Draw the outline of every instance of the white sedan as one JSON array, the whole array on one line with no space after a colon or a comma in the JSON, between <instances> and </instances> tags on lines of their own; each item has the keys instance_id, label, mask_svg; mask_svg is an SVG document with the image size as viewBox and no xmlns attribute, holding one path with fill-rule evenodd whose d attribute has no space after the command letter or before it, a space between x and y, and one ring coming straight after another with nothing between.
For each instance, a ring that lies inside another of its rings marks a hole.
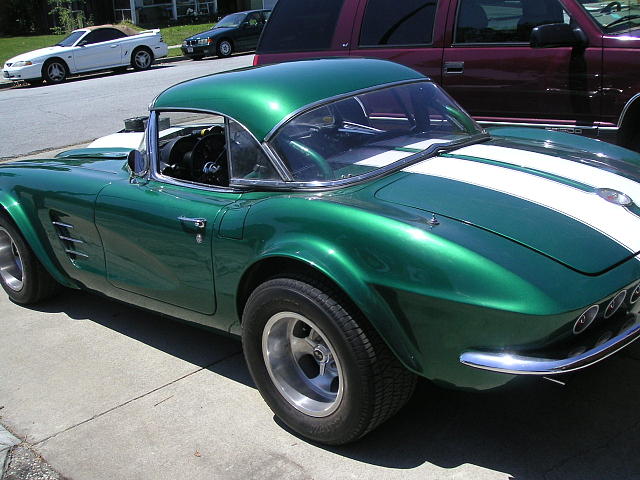
<instances>
[{"instance_id":1,"label":"white sedan","mask_svg":"<svg viewBox=\"0 0 640 480\"><path fill-rule=\"evenodd\" d=\"M137 70L144 70L150 67L155 59L167 56L168 47L161 37L159 29L138 32L127 27L107 25L77 29L55 46L40 49L13 57L4 64L3 77L16 82L22 81L35 82L43 80L51 84L63 82L69 75L86 72L109 69L125 69L130 66Z\"/></svg>"}]
</instances>

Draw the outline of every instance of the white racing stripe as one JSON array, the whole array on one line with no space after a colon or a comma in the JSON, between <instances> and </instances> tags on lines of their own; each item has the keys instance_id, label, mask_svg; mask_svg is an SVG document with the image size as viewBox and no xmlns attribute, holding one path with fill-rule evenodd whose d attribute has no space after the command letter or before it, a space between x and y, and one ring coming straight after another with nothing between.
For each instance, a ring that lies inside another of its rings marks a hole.
<instances>
[{"instance_id":1,"label":"white racing stripe","mask_svg":"<svg viewBox=\"0 0 640 480\"><path fill-rule=\"evenodd\" d=\"M597 195L542 177L516 170L472 161L453 158L435 157L404 169L404 171L454 180L494 190L543 206L570 217L601 232L634 253L640 251L640 219L623 207L608 202Z\"/></svg>"},{"instance_id":2,"label":"white racing stripe","mask_svg":"<svg viewBox=\"0 0 640 480\"><path fill-rule=\"evenodd\" d=\"M574 161L534 152L519 149L481 144L476 144L453 151L452 155L463 155L498 161L514 165L533 169L552 174L596 188L610 188L626 194L632 198L636 204L640 206L640 184L632 180L608 171Z\"/></svg>"},{"instance_id":3,"label":"white racing stripe","mask_svg":"<svg viewBox=\"0 0 640 480\"><path fill-rule=\"evenodd\" d=\"M376 167L379 168L384 167L409 156L413 155L418 152L406 152L395 150L390 150L359 161L354 164ZM432 145L436 143L447 143L447 140L439 139L432 139L403 146L397 148L407 148L419 150L425 150Z\"/></svg>"}]
</instances>

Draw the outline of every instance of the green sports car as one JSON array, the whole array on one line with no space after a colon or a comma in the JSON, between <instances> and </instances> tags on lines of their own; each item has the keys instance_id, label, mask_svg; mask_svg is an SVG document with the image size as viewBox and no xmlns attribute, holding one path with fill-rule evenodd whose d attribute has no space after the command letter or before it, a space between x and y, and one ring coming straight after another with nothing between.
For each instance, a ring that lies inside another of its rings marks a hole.
<instances>
[{"instance_id":1,"label":"green sports car","mask_svg":"<svg viewBox=\"0 0 640 480\"><path fill-rule=\"evenodd\" d=\"M294 62L227 72L184 82L161 93L152 104L145 132L124 132L99 139L88 148L64 152L54 158L0 164L0 281L14 302L29 305L55 294L60 286L93 291L149 310L242 337L245 358L257 388L276 415L301 436L331 445L357 440L398 411L411 395L418 375L445 386L478 390L494 389L524 376L551 377L591 366L640 337L640 258L640 155L612 145L557 132L510 128L484 131L433 82L411 69L391 62L363 59L327 59Z\"/></svg>"}]
</instances>

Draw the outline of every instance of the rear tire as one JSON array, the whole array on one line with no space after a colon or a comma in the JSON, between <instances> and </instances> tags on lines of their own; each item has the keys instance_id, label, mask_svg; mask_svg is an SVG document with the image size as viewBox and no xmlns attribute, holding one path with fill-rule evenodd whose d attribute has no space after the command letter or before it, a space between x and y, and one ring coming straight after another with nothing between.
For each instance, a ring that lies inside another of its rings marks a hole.
<instances>
[{"instance_id":1,"label":"rear tire","mask_svg":"<svg viewBox=\"0 0 640 480\"><path fill-rule=\"evenodd\" d=\"M39 261L16 227L6 217L0 216L0 284L12 301L21 304L33 304L51 297L59 290L60 286L45 269Z\"/></svg>"},{"instance_id":2,"label":"rear tire","mask_svg":"<svg viewBox=\"0 0 640 480\"><path fill-rule=\"evenodd\" d=\"M141 71L149 69L153 63L154 59L153 54L148 48L144 47L140 47L132 52L131 61L131 66L137 71Z\"/></svg>"},{"instance_id":3,"label":"rear tire","mask_svg":"<svg viewBox=\"0 0 640 480\"><path fill-rule=\"evenodd\" d=\"M250 372L259 391L274 413L295 432L311 440L332 445L338 445L354 441L368 433L396 413L412 395L415 385L415 375L404 368L376 332L351 306L349 300L329 285L312 279L277 278L265 282L254 290L247 301L243 316L243 350Z\"/></svg>"}]
</instances>

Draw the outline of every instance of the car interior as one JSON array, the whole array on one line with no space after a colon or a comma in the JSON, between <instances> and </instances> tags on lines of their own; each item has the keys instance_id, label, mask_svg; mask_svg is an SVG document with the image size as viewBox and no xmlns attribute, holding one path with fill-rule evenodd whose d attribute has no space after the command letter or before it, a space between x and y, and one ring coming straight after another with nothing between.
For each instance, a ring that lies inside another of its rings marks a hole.
<instances>
[{"instance_id":1,"label":"car interior","mask_svg":"<svg viewBox=\"0 0 640 480\"><path fill-rule=\"evenodd\" d=\"M159 118L160 130L158 143L159 159L158 171L161 175L183 181L211 186L228 187L232 178L251 180L258 180L262 179L279 180L279 176L254 139L243 127L234 121L211 115L206 117L196 114L186 118L184 112L171 112Z\"/></svg>"}]
</instances>

